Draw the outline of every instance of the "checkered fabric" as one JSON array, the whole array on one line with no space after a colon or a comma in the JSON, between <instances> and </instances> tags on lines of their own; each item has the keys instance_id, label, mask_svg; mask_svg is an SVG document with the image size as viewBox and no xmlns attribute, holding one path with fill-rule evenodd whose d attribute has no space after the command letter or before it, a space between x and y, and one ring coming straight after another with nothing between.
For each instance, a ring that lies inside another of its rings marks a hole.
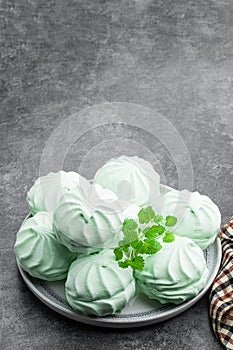
<instances>
[{"instance_id":1,"label":"checkered fabric","mask_svg":"<svg viewBox=\"0 0 233 350\"><path fill-rule=\"evenodd\" d=\"M233 349L233 216L230 221L220 230L219 235L221 239L222 247L222 260L220 269L216 278L212 286L210 297L210 315L212 322L213 329L216 335L227 349Z\"/></svg>"}]
</instances>

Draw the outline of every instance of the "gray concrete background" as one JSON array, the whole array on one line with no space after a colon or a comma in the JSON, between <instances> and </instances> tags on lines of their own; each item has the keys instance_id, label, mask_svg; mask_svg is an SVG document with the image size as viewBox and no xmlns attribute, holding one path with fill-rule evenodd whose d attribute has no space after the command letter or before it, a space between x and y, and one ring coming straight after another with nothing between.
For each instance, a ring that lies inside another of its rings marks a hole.
<instances>
[{"instance_id":1,"label":"gray concrete background","mask_svg":"<svg viewBox=\"0 0 233 350\"><path fill-rule=\"evenodd\" d=\"M124 330L109 330L82 325L62 317L49 309L36 299L22 281L17 271L13 250L16 232L27 212L26 193L38 176L41 153L51 133L69 115L86 107L105 102L118 101L137 103L158 111L174 125L187 146L194 169L194 188L210 196L219 205L224 223L232 214L233 203L232 190L233 171L232 158L233 132L233 21L233 5L231 0L186 1L182 0L169 1L135 0L103 1L99 0L69 1L2 0L0 6L1 71L0 88L1 107L0 112L1 183L0 238L0 274L1 349L87 349L158 349L217 350L222 348L212 333L208 317L208 295L182 315L165 322L140 329ZM100 164L112 156L123 153L142 155L156 167L160 166L169 185L177 186L177 175L174 163L165 147L140 130L116 125L93 129L78 140L71 148L64 163L64 170L77 170L93 145L108 138L117 136L123 139L104 143L96 147L82 164L82 174L91 178ZM137 144L146 139L149 143L151 154Z\"/></svg>"}]
</instances>

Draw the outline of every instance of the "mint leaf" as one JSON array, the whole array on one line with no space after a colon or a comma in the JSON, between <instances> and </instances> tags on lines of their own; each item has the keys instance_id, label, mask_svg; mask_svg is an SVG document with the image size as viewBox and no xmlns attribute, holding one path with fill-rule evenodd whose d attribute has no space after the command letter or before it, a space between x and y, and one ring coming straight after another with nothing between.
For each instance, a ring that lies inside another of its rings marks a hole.
<instances>
[{"instance_id":1,"label":"mint leaf","mask_svg":"<svg viewBox=\"0 0 233 350\"><path fill-rule=\"evenodd\" d=\"M137 235L136 231L134 232L130 232L126 234L125 235L123 239L123 240L120 241L121 246L122 245L126 245L137 240L138 239L138 235Z\"/></svg>"},{"instance_id":2,"label":"mint leaf","mask_svg":"<svg viewBox=\"0 0 233 350\"><path fill-rule=\"evenodd\" d=\"M139 270L141 271L143 269L144 265L144 261L143 257L139 256L137 256L130 261L130 265L133 270Z\"/></svg>"},{"instance_id":3,"label":"mint leaf","mask_svg":"<svg viewBox=\"0 0 233 350\"><path fill-rule=\"evenodd\" d=\"M163 216L159 215L155 215L154 222L157 223L161 222L163 220Z\"/></svg>"},{"instance_id":4,"label":"mint leaf","mask_svg":"<svg viewBox=\"0 0 233 350\"><path fill-rule=\"evenodd\" d=\"M122 241L120 241L121 246L122 245L125 245L138 239L138 235L136 231L136 230L138 226L136 222L132 219L125 219L123 225L122 230L124 234L124 237Z\"/></svg>"},{"instance_id":5,"label":"mint leaf","mask_svg":"<svg viewBox=\"0 0 233 350\"><path fill-rule=\"evenodd\" d=\"M156 233L158 233L158 235L162 235L166 230L165 227L158 225L157 227L156 225L155 232Z\"/></svg>"},{"instance_id":6,"label":"mint leaf","mask_svg":"<svg viewBox=\"0 0 233 350\"><path fill-rule=\"evenodd\" d=\"M154 237L159 236L161 235L165 232L165 228L162 226L158 225L154 225L150 227L148 227L144 229L143 230L144 235L148 238L156 238Z\"/></svg>"},{"instance_id":7,"label":"mint leaf","mask_svg":"<svg viewBox=\"0 0 233 350\"><path fill-rule=\"evenodd\" d=\"M141 224L148 223L155 217L155 213L151 206L146 207L148 208L143 208L139 211L138 215L139 221Z\"/></svg>"},{"instance_id":8,"label":"mint leaf","mask_svg":"<svg viewBox=\"0 0 233 350\"><path fill-rule=\"evenodd\" d=\"M120 246L122 250L122 251L127 252L128 252L128 251L130 244L125 244L121 245L120 243Z\"/></svg>"},{"instance_id":9,"label":"mint leaf","mask_svg":"<svg viewBox=\"0 0 233 350\"><path fill-rule=\"evenodd\" d=\"M165 227L159 225L157 226L152 226L154 233L160 235L164 233L165 231Z\"/></svg>"},{"instance_id":10,"label":"mint leaf","mask_svg":"<svg viewBox=\"0 0 233 350\"><path fill-rule=\"evenodd\" d=\"M142 251L141 250L143 246L143 242L141 241L136 241L131 244L131 245L138 253Z\"/></svg>"},{"instance_id":11,"label":"mint leaf","mask_svg":"<svg viewBox=\"0 0 233 350\"><path fill-rule=\"evenodd\" d=\"M138 226L136 221L132 219L128 219L126 218L123 223L123 225L122 230L125 235L127 235L129 233L135 232L135 230L136 230Z\"/></svg>"},{"instance_id":12,"label":"mint leaf","mask_svg":"<svg viewBox=\"0 0 233 350\"><path fill-rule=\"evenodd\" d=\"M137 248L140 243L140 241L138 240L134 240L136 241L131 242L131 247L132 247L137 250Z\"/></svg>"},{"instance_id":13,"label":"mint leaf","mask_svg":"<svg viewBox=\"0 0 233 350\"><path fill-rule=\"evenodd\" d=\"M167 231L163 239L163 242L170 243L174 241L175 240L175 236L174 236L173 232Z\"/></svg>"},{"instance_id":14,"label":"mint leaf","mask_svg":"<svg viewBox=\"0 0 233 350\"><path fill-rule=\"evenodd\" d=\"M118 247L114 249L114 254L116 258L117 261L121 260L123 257L123 252L121 248L119 247Z\"/></svg>"},{"instance_id":15,"label":"mint leaf","mask_svg":"<svg viewBox=\"0 0 233 350\"><path fill-rule=\"evenodd\" d=\"M154 239L152 238L147 238L149 239L145 239L140 246L137 247L137 251L141 254L154 254L158 252L162 247L160 243Z\"/></svg>"},{"instance_id":16,"label":"mint leaf","mask_svg":"<svg viewBox=\"0 0 233 350\"><path fill-rule=\"evenodd\" d=\"M126 268L130 266L131 262L131 260L127 259L124 261L118 261L118 265L122 268Z\"/></svg>"},{"instance_id":17,"label":"mint leaf","mask_svg":"<svg viewBox=\"0 0 233 350\"><path fill-rule=\"evenodd\" d=\"M142 230L143 234L147 237L150 238L154 238L155 236L155 234L152 228L153 226L151 227L147 227Z\"/></svg>"},{"instance_id":18,"label":"mint leaf","mask_svg":"<svg viewBox=\"0 0 233 350\"><path fill-rule=\"evenodd\" d=\"M166 221L165 225L169 227L170 227L174 226L177 222L177 218L173 216L166 216Z\"/></svg>"},{"instance_id":19,"label":"mint leaf","mask_svg":"<svg viewBox=\"0 0 233 350\"><path fill-rule=\"evenodd\" d=\"M148 238L143 241L136 241L131 244L131 247L134 248L137 253L144 254L153 254L160 250L162 246L161 246L159 242L155 241L157 240L153 238Z\"/></svg>"},{"instance_id":20,"label":"mint leaf","mask_svg":"<svg viewBox=\"0 0 233 350\"><path fill-rule=\"evenodd\" d=\"M144 242L144 243L146 247L146 254L154 254L158 252L158 251L162 249L162 245L156 240L152 240L146 239Z\"/></svg>"}]
</instances>

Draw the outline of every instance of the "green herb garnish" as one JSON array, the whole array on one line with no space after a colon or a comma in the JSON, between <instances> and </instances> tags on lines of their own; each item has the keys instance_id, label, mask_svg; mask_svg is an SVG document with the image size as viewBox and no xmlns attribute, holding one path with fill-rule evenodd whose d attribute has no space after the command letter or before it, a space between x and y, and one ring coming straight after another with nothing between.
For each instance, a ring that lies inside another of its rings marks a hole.
<instances>
[{"instance_id":1,"label":"green herb garnish","mask_svg":"<svg viewBox=\"0 0 233 350\"><path fill-rule=\"evenodd\" d=\"M143 255L146 254L151 255L157 253L162 247L157 238L162 238L165 243L173 242L175 238L173 233L166 229L175 225L177 221L177 218L173 216L168 216L164 217L155 213L152 207L149 206L141 209L138 214L139 224L133 219L126 218L123 223L122 230L124 235L117 248L114 249L114 253L119 266L123 268L131 267L134 270L142 270L144 266L144 260Z\"/></svg>"}]
</instances>

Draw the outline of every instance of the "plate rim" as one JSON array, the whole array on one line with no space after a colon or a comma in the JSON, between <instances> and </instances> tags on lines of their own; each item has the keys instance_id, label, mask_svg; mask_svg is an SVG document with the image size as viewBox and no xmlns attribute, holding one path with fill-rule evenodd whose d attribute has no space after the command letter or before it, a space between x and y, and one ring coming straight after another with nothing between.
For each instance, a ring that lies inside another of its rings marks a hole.
<instances>
[{"instance_id":1,"label":"plate rim","mask_svg":"<svg viewBox=\"0 0 233 350\"><path fill-rule=\"evenodd\" d=\"M210 276L207 283L203 289L198 295L191 299L181 304L175 306L174 308L166 310L160 314L156 314L151 311L146 312L147 315L136 316L132 315L126 315L118 318L114 318L114 316L96 317L87 316L70 309L58 304L50 299L37 288L32 279L30 279L30 275L25 272L20 266L17 257L16 261L20 274L24 281L27 286L36 297L46 305L53 310L64 316L76 321L86 324L103 327L114 328L129 328L140 327L164 321L180 314L185 311L201 299L208 290L212 284L219 270L220 265L222 256L221 241L218 236L211 246L216 245L216 263Z\"/></svg>"}]
</instances>

